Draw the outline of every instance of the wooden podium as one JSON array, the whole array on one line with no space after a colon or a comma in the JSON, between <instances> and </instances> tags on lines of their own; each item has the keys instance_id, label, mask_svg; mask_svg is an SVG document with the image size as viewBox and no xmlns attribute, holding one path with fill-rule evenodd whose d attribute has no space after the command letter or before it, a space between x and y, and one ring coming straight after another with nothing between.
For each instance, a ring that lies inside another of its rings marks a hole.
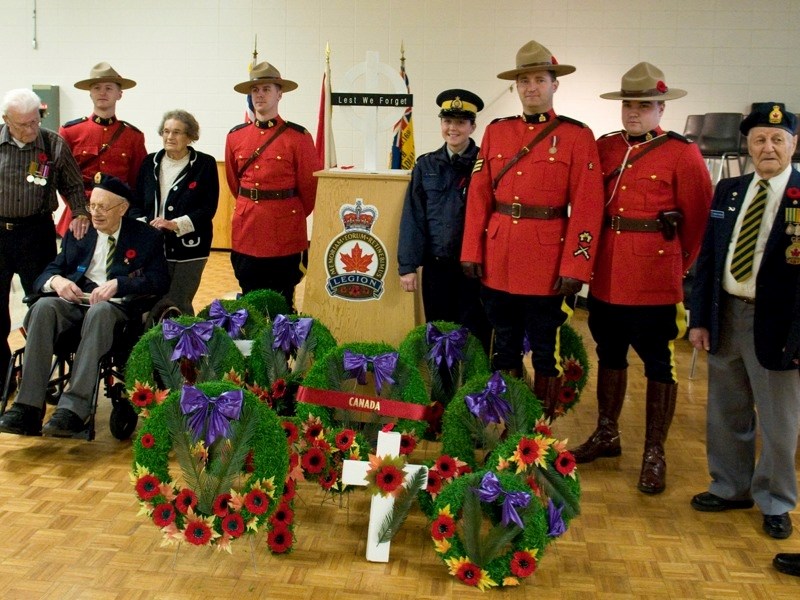
<instances>
[{"instance_id":1,"label":"wooden podium","mask_svg":"<svg viewBox=\"0 0 800 600\"><path fill-rule=\"evenodd\" d=\"M320 319L340 343L359 341L384 342L397 346L413 327L424 321L420 294L402 291L397 266L397 248L403 203L410 175L407 171L389 171L374 173L334 170L315 172L319 179L303 301L302 312Z\"/></svg>"}]
</instances>

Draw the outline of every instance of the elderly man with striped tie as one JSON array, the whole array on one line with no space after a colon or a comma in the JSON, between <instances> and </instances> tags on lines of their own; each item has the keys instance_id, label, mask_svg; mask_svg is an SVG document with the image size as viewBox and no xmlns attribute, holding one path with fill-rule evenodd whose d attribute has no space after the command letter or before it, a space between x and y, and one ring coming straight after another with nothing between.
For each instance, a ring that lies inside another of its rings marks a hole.
<instances>
[{"instance_id":1,"label":"elderly man with striped tie","mask_svg":"<svg viewBox=\"0 0 800 600\"><path fill-rule=\"evenodd\" d=\"M711 482L708 491L693 496L691 504L695 510L709 512L751 508L755 503L763 516L763 531L775 539L790 537L793 526L789 514L797 504L797 478L794 467L800 423L800 379L797 366L784 352L793 315L795 292L800 273L800 173L790 165L797 142L797 118L779 102L757 103L740 125L756 172L721 181L716 188L692 294L689 339L694 347L708 351L707 454ZM756 456L756 433L761 439L760 454Z\"/></svg>"},{"instance_id":2,"label":"elderly man with striped tie","mask_svg":"<svg viewBox=\"0 0 800 600\"><path fill-rule=\"evenodd\" d=\"M88 206L93 226L79 241L70 231L64 238L61 251L34 283L34 290L52 296L39 299L26 315L27 340L20 387L15 403L0 419L0 432L22 435L47 435L57 437L71 437L82 434L91 411L91 396L97 380L99 359L111 349L116 325L142 313L144 307L136 302L123 304L112 301L118 298L149 295L160 297L168 291L170 283L162 233L146 224L124 216L132 198L131 189L116 177L98 173ZM80 343L75 353L70 379L50 420L42 427L45 399L54 344L57 335L80 327Z\"/></svg>"}]
</instances>

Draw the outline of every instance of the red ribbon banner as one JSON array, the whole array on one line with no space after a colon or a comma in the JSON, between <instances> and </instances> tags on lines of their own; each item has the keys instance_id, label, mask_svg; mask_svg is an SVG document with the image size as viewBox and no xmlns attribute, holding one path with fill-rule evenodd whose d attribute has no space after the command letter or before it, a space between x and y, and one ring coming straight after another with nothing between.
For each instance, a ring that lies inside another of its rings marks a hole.
<instances>
[{"instance_id":1,"label":"red ribbon banner","mask_svg":"<svg viewBox=\"0 0 800 600\"><path fill-rule=\"evenodd\" d=\"M337 391L299 386L296 397L298 401L333 408L374 413L385 416L415 420L426 420L428 410L426 406L371 396L361 395Z\"/></svg>"}]
</instances>

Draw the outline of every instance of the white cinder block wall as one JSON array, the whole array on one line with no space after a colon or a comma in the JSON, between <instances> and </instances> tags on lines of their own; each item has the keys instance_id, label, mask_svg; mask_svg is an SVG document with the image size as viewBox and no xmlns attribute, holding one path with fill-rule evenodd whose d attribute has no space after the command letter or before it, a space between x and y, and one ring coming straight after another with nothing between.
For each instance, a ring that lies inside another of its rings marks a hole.
<instances>
[{"instance_id":1,"label":"white cinder block wall","mask_svg":"<svg viewBox=\"0 0 800 600\"><path fill-rule=\"evenodd\" d=\"M162 146L155 130L163 111L179 107L194 113L203 128L197 148L222 159L226 131L242 120L244 98L231 88L246 77L256 34L260 59L272 62L285 77L299 82L299 89L284 96L280 114L315 133L325 44L331 43L333 90L341 92L345 72L372 50L378 51L382 61L399 68L400 41L405 43L407 69L414 97L414 122L417 153L432 150L440 145L434 98L445 87L466 87L480 94L490 106L479 116L478 141L488 120L520 112L517 98L495 74L514 67L515 51L530 38L549 46L560 62L577 65L577 73L564 77L555 99L557 112L588 122L596 135L619 128L619 103L599 99L598 94L618 88L621 74L638 61L649 60L666 71L668 84L689 90L688 97L668 104L663 126L682 132L686 115L716 111L746 111L752 101L781 100L793 111L800 112L799 0L448 0L49 0L0 0L1 91L36 84L60 85L62 122L87 114L91 107L87 94L72 87L95 63L106 59L124 76L137 80L137 87L125 93L117 114L144 130L150 152ZM339 164L362 164L362 143L347 120L334 109L334 126ZM387 151L391 133L386 130L379 141ZM33 48L35 6L37 50Z\"/></svg>"}]
</instances>

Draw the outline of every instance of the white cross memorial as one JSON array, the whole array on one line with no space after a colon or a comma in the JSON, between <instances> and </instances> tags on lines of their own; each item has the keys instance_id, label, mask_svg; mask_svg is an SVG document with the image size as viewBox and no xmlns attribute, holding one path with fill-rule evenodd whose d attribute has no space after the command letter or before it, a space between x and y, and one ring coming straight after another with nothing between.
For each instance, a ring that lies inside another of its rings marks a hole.
<instances>
[{"instance_id":1,"label":"white cross memorial","mask_svg":"<svg viewBox=\"0 0 800 600\"><path fill-rule=\"evenodd\" d=\"M381 525L394 506L394 497L390 496L384 497L378 494L372 496L366 551L366 560L373 562L389 562L390 541L379 543L378 541ZM348 485L367 486L366 475L370 467L368 461L345 460L343 464L342 482ZM389 432L379 431L378 436L376 455L380 457L388 456L395 457L399 455L401 439L401 434L397 432ZM411 465L407 464L404 468L407 482L409 476L413 477L421 468L427 471L427 467L422 465ZM427 477L423 488L427 488Z\"/></svg>"}]
</instances>

